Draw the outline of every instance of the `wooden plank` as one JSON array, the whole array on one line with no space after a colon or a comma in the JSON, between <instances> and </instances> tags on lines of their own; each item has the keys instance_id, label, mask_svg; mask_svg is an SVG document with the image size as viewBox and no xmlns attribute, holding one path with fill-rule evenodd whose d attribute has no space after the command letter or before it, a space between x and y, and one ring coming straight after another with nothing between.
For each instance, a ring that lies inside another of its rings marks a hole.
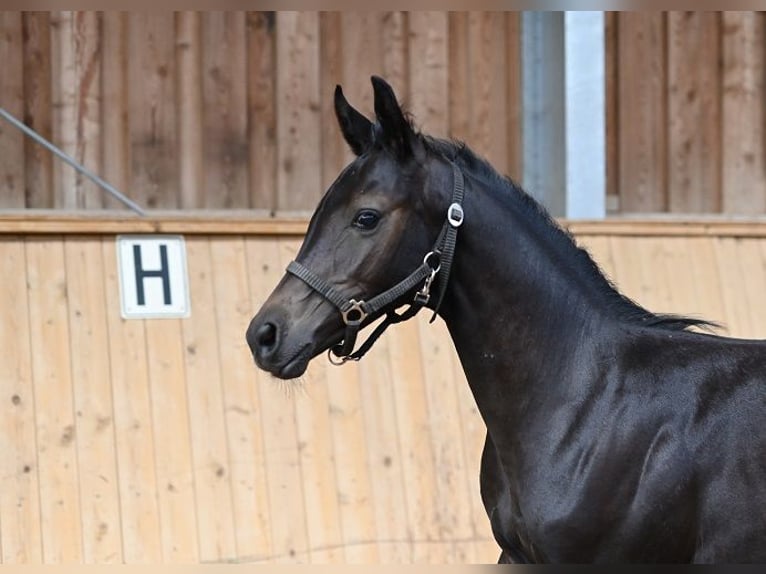
<instances>
[{"instance_id":1,"label":"wooden plank","mask_svg":"<svg viewBox=\"0 0 766 574\"><path fill-rule=\"evenodd\" d=\"M40 516L40 499L36 442L34 393L31 355L30 322L28 311L27 283L24 238L12 236L0 239L0 274L4 279L0 284L0 299L14 303L5 305L0 330L0 397L5 413L0 419L0 449L4 454L0 463L0 559L3 564L39 564L43 561Z\"/></svg>"},{"instance_id":2,"label":"wooden plank","mask_svg":"<svg viewBox=\"0 0 766 574\"><path fill-rule=\"evenodd\" d=\"M394 401L394 386L400 382L393 376L393 369L389 362L389 337L397 337L395 328L377 342L363 361L358 364L360 385L359 390L364 423L365 445L368 466L370 470L371 494L374 506L379 558L380 563L407 563L410 556L410 545L402 534L407 532L407 515L403 510L406 504L406 494L404 489L402 457L400 447Z\"/></svg>"},{"instance_id":3,"label":"wooden plank","mask_svg":"<svg viewBox=\"0 0 766 574\"><path fill-rule=\"evenodd\" d=\"M691 280L695 286L701 310L702 317L722 324L722 334L726 329L725 321L726 321L721 292L720 279L716 266L716 258L714 245L716 238L690 237L684 239L688 246L688 251L691 255L692 269Z\"/></svg>"},{"instance_id":4,"label":"wooden plank","mask_svg":"<svg viewBox=\"0 0 766 574\"><path fill-rule=\"evenodd\" d=\"M469 106L469 133L467 140L476 152L487 159L500 173L508 173L508 119L507 106L508 100L506 92L508 85L506 77L507 64L505 20L501 14L490 12L470 12L468 18L467 41L470 57L468 63L468 75L465 82L468 92L467 102Z\"/></svg>"},{"instance_id":5,"label":"wooden plank","mask_svg":"<svg viewBox=\"0 0 766 574\"><path fill-rule=\"evenodd\" d=\"M602 271L609 279L613 278L615 273L614 262L612 258L611 247L608 237L596 236L586 236L581 238L577 237L577 245L586 249Z\"/></svg>"},{"instance_id":6,"label":"wooden plank","mask_svg":"<svg viewBox=\"0 0 766 574\"><path fill-rule=\"evenodd\" d=\"M144 321L122 319L120 313L120 289L117 276L117 251L113 237L103 237L102 250L108 330L108 351L111 363L110 378L113 396L114 414L114 427L118 464L121 525L123 556L126 563L158 563L163 560L154 435L153 431L151 397L149 386L149 371Z\"/></svg>"},{"instance_id":7,"label":"wooden plank","mask_svg":"<svg viewBox=\"0 0 766 574\"><path fill-rule=\"evenodd\" d=\"M715 213L721 210L721 126L720 122L721 90L719 42L720 32L720 14L707 12L668 12L668 111L669 127L668 134L669 172L668 177L669 211L688 213L696 212Z\"/></svg>"},{"instance_id":8,"label":"wooden plank","mask_svg":"<svg viewBox=\"0 0 766 574\"><path fill-rule=\"evenodd\" d=\"M183 343L180 320L176 319L145 320L146 343L153 426L155 441L155 459L163 557L164 562L197 562L200 556L195 498L188 395L185 379L189 374L185 368Z\"/></svg>"},{"instance_id":9,"label":"wooden plank","mask_svg":"<svg viewBox=\"0 0 766 574\"><path fill-rule=\"evenodd\" d=\"M103 344L108 340L107 315L101 238L71 237L64 242L64 261L67 272L67 284L69 333L76 428L83 538L83 558L86 563L118 563L123 561L117 465L112 400L110 356Z\"/></svg>"},{"instance_id":10,"label":"wooden plank","mask_svg":"<svg viewBox=\"0 0 766 574\"><path fill-rule=\"evenodd\" d=\"M469 22L472 12L449 12L449 72L448 77L449 87L448 96L450 137L459 140L468 142L470 146L478 152L478 148L474 148L475 143L472 137L471 120L471 104L470 95L472 87L469 80L471 57L472 52L468 50L473 47L469 41Z\"/></svg>"},{"instance_id":11,"label":"wooden plank","mask_svg":"<svg viewBox=\"0 0 766 574\"><path fill-rule=\"evenodd\" d=\"M316 169L321 163L319 72L319 18L316 12L281 12L277 13L276 61L277 91L279 98L277 105L277 208L281 210L313 209L321 197L321 182Z\"/></svg>"},{"instance_id":12,"label":"wooden plank","mask_svg":"<svg viewBox=\"0 0 766 574\"><path fill-rule=\"evenodd\" d=\"M202 21L202 78L204 119L203 123L204 137L205 194L197 207L220 208L249 208L248 185L249 157L249 143L247 129L247 84L241 80L247 76L246 48L247 44L245 12L203 12Z\"/></svg>"},{"instance_id":13,"label":"wooden plank","mask_svg":"<svg viewBox=\"0 0 766 574\"><path fill-rule=\"evenodd\" d=\"M179 144L177 140L174 26L174 15L170 12L155 13L141 12L129 12L128 34L128 110L130 173L130 195L141 205L147 208L177 208L180 203L178 168Z\"/></svg>"},{"instance_id":14,"label":"wooden plank","mask_svg":"<svg viewBox=\"0 0 766 574\"><path fill-rule=\"evenodd\" d=\"M722 50L723 54L722 150L723 154L722 211L729 214L753 214L766 212L766 144L764 134L766 119L764 115L764 50L766 14L759 12L724 12L722 16L723 28Z\"/></svg>"},{"instance_id":15,"label":"wooden plank","mask_svg":"<svg viewBox=\"0 0 766 574\"><path fill-rule=\"evenodd\" d=\"M27 239L26 252L30 339L32 343L32 369L34 385L34 400L37 431L38 467L40 491L40 513L44 563L78 563L83 561L83 539L78 478L77 443L74 412L67 300L67 276L64 261L63 239L52 237L45 240Z\"/></svg>"},{"instance_id":16,"label":"wooden plank","mask_svg":"<svg viewBox=\"0 0 766 574\"><path fill-rule=\"evenodd\" d=\"M620 74L618 82L619 112L619 183L621 212L658 212L667 210L666 177L666 160L667 156L665 86L666 70L665 63L666 43L664 14L660 13L644 12L631 12L619 14L619 70L627 71Z\"/></svg>"},{"instance_id":17,"label":"wooden plank","mask_svg":"<svg viewBox=\"0 0 766 574\"><path fill-rule=\"evenodd\" d=\"M342 563L349 560L349 545L366 539L365 532L354 530L348 531L348 515L356 511L356 496L345 488L346 484L359 478L353 466L345 464L350 458L356 463L364 449L350 452L342 452L347 447L342 438L338 445L337 437L339 412L341 408L333 402L333 398L343 392L336 374L328 371L329 367L319 359L311 364L306 374L298 381L287 383L298 387L292 391L295 399L295 416L306 519L308 544L308 558L311 563ZM296 255L300 242L295 240L280 240L280 269L284 268Z\"/></svg>"},{"instance_id":18,"label":"wooden plank","mask_svg":"<svg viewBox=\"0 0 766 574\"><path fill-rule=\"evenodd\" d=\"M719 279L728 336L745 337L749 332L749 319L750 311L748 302L742 295L741 285L747 280L747 276L743 274L738 258L740 238L719 238L714 242L716 267Z\"/></svg>"},{"instance_id":19,"label":"wooden plank","mask_svg":"<svg viewBox=\"0 0 766 574\"><path fill-rule=\"evenodd\" d=\"M247 12L247 58L248 104L248 133L250 156L249 188L250 192L250 206L254 208L275 210L277 206L277 192L276 91L276 55L275 12Z\"/></svg>"},{"instance_id":20,"label":"wooden plank","mask_svg":"<svg viewBox=\"0 0 766 574\"><path fill-rule=\"evenodd\" d=\"M201 36L201 13L190 11L182 11L175 14L176 48L176 60L178 68L178 81L177 86L179 165L180 187L180 208L198 208L204 205L207 197L217 190L216 186L206 185L206 169L203 160L203 133L208 126L204 125L204 119L218 114L218 110L209 110L204 116L202 58L204 41ZM215 51L215 44L211 44L210 49ZM227 87L219 88L225 91ZM215 106L215 102L210 103Z\"/></svg>"},{"instance_id":21,"label":"wooden plank","mask_svg":"<svg viewBox=\"0 0 766 574\"><path fill-rule=\"evenodd\" d=\"M374 118L374 97L370 78L373 74L381 75L383 67L383 43L382 28L383 12L357 12L343 11L341 15L341 44L340 51L342 55L341 65L344 93L353 106L370 118ZM348 152L345 163L351 159L352 154ZM400 91L399 86L393 86L396 92Z\"/></svg>"},{"instance_id":22,"label":"wooden plank","mask_svg":"<svg viewBox=\"0 0 766 574\"><path fill-rule=\"evenodd\" d=\"M766 328L764 328L764 319L766 315L766 300L763 296L766 285L766 270L764 266L764 258L763 241L750 238L743 238L737 242L737 263L740 269L741 282L736 282L735 285L748 311L746 315L747 321L743 331L739 332L737 336L760 339L766 338Z\"/></svg>"},{"instance_id":23,"label":"wooden plank","mask_svg":"<svg viewBox=\"0 0 766 574\"><path fill-rule=\"evenodd\" d=\"M334 92L336 85L341 85L347 98L349 98L348 87L344 82L343 67L344 52L342 39L343 35L342 12L321 12L320 17L320 59L322 63L322 71L320 81L321 128L322 148L321 153L322 189L326 190L335 180L345 164L351 160L353 155L342 136L334 109Z\"/></svg>"},{"instance_id":24,"label":"wooden plank","mask_svg":"<svg viewBox=\"0 0 766 574\"><path fill-rule=\"evenodd\" d=\"M52 106L51 81L51 51L50 16L48 12L26 12L22 15L23 25L24 109L24 121L31 128L47 139L52 139L52 127L51 110ZM53 196L52 154L30 138L24 138L25 198L24 205L29 208L50 208L54 207Z\"/></svg>"},{"instance_id":25,"label":"wooden plank","mask_svg":"<svg viewBox=\"0 0 766 574\"><path fill-rule=\"evenodd\" d=\"M449 128L448 117L449 106L448 99L448 17L446 12L434 12L418 11L408 13L409 39L409 108L425 132L437 137L447 137Z\"/></svg>"},{"instance_id":26,"label":"wooden plank","mask_svg":"<svg viewBox=\"0 0 766 574\"><path fill-rule=\"evenodd\" d=\"M260 370L256 370L256 387L260 404L265 407L258 414L264 439L265 466L269 496L269 515L271 519L272 560L279 563L308 561L309 550L305 508L295 414L291 383L282 383ZM283 274L278 242L263 239L247 238L246 243L246 254L251 295L251 309L258 310Z\"/></svg>"},{"instance_id":27,"label":"wooden plank","mask_svg":"<svg viewBox=\"0 0 766 574\"><path fill-rule=\"evenodd\" d=\"M417 544L421 540L436 541L440 540L438 524L434 519L440 506L434 488L434 458L428 425L428 400L424 382L424 375L421 360L418 327L415 322L410 321L396 326L396 337L389 337L389 361L393 368L392 377L394 381L394 399L405 494L405 505L402 511L406 514L408 539L410 546L410 562L427 563L444 561L444 552L439 544Z\"/></svg>"},{"instance_id":28,"label":"wooden plank","mask_svg":"<svg viewBox=\"0 0 766 574\"><path fill-rule=\"evenodd\" d=\"M100 13L91 11L64 11L53 14L51 44L53 57L52 64L53 96L52 126L53 140L63 151L95 173L101 173L100 105L101 97L100 59L101 55L100 34ZM103 206L103 191L89 180L62 162L56 161L53 165L54 200L57 207L70 208L99 208Z\"/></svg>"},{"instance_id":29,"label":"wooden plank","mask_svg":"<svg viewBox=\"0 0 766 574\"><path fill-rule=\"evenodd\" d=\"M440 540L451 543L450 553L442 559L458 563L471 563L475 561L475 549L473 543L475 532L472 517L471 493L475 493L470 477L471 472L476 477L477 468L468 470L462 442L462 430L459 417L454 417L460 408L457 389L458 381L454 378L451 354L455 351L444 321L428 324L428 313L423 313L417 320L420 337L421 361L428 405L428 417L427 421L434 459L434 493L438 500L450 500L450 504L437 506L433 519L437 524Z\"/></svg>"},{"instance_id":30,"label":"wooden plank","mask_svg":"<svg viewBox=\"0 0 766 574\"><path fill-rule=\"evenodd\" d=\"M408 39L408 12L384 12L381 25L382 56L382 68L384 76L394 88L401 103L408 109L410 104L409 80Z\"/></svg>"},{"instance_id":31,"label":"wooden plank","mask_svg":"<svg viewBox=\"0 0 766 574\"><path fill-rule=\"evenodd\" d=\"M193 308L192 319L181 321L185 359L185 375L189 408L189 414L199 548L199 559L204 562L228 560L236 556L231 487L231 468L227 448L228 442L224 414L224 404L218 344L219 336L216 320L216 304L211 273L212 261L209 239L204 237L186 239L190 297Z\"/></svg>"},{"instance_id":32,"label":"wooden plank","mask_svg":"<svg viewBox=\"0 0 766 574\"><path fill-rule=\"evenodd\" d=\"M22 12L1 11L0 16L0 59L3 63L3 72L0 76L0 101L4 109L18 119L23 119L24 111L24 71L22 33ZM2 184L0 196L0 207L6 208L25 207L25 177L24 152L25 148L24 135L4 120L0 120L0 183Z\"/></svg>"},{"instance_id":33,"label":"wooden plank","mask_svg":"<svg viewBox=\"0 0 766 574\"><path fill-rule=\"evenodd\" d=\"M506 92L507 102L506 106L507 122L507 147L508 151L507 164L507 174L516 181L523 181L522 116L522 87L521 40L522 36L521 23L521 14L517 12L508 12L505 17L506 21L506 77L507 85Z\"/></svg>"},{"instance_id":34,"label":"wooden plank","mask_svg":"<svg viewBox=\"0 0 766 574\"><path fill-rule=\"evenodd\" d=\"M102 15L102 105L102 160L103 178L131 199L135 199L135 194L129 187L129 137L128 114L128 16L127 12L105 11ZM124 205L111 197L104 196L104 207L110 209L127 209Z\"/></svg>"},{"instance_id":35,"label":"wooden plank","mask_svg":"<svg viewBox=\"0 0 766 574\"><path fill-rule=\"evenodd\" d=\"M248 267L244 239L240 237L216 237L211 243L214 300L226 304L216 304L216 312L221 378L225 383L223 393L228 444L230 476L233 501L232 513L235 527L237 558L250 560L272 556L270 524L272 520L269 505L263 431L258 418L263 409L256 384L256 370L244 337L244 332L255 310L251 306L247 271Z\"/></svg>"}]
</instances>

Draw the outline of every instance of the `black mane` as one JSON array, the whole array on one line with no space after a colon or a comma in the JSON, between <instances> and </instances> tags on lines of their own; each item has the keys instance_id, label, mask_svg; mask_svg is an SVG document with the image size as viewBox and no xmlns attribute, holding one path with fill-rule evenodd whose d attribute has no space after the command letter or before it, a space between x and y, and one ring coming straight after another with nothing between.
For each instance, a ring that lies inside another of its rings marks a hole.
<instances>
[{"instance_id":1,"label":"black mane","mask_svg":"<svg viewBox=\"0 0 766 574\"><path fill-rule=\"evenodd\" d=\"M585 249L578 246L576 240L569 232L556 222L542 206L509 177L500 175L485 159L478 157L463 141L439 139L421 134L422 141L429 152L446 158L511 199L529 222L551 238L554 244L573 263L572 269L582 274L601 298L621 319L632 323L671 330L685 330L690 327L717 328L719 324L702 319L672 314L660 314L651 312L620 292Z\"/></svg>"}]
</instances>

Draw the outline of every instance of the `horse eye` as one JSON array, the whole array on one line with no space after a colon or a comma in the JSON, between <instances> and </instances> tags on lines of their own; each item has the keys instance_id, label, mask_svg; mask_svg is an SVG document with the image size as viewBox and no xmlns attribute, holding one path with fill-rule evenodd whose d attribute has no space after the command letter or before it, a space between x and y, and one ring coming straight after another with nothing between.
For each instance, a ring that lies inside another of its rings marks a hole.
<instances>
[{"instance_id":1,"label":"horse eye","mask_svg":"<svg viewBox=\"0 0 766 574\"><path fill-rule=\"evenodd\" d=\"M380 215L378 212L371 210L361 210L356 216L352 225L364 230L370 230L376 227L380 219Z\"/></svg>"}]
</instances>

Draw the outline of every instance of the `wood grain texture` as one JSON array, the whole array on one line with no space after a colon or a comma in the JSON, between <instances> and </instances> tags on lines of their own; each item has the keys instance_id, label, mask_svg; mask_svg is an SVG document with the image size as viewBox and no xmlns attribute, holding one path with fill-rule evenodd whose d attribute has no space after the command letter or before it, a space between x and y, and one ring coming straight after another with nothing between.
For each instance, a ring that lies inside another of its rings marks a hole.
<instances>
[{"instance_id":1,"label":"wood grain texture","mask_svg":"<svg viewBox=\"0 0 766 574\"><path fill-rule=\"evenodd\" d=\"M719 40L720 34L720 14L704 12L670 12L668 16L668 136L669 172L668 176L669 211L687 213L699 212L712 213L720 211L721 169L721 88ZM695 66L688 65L691 60L698 62Z\"/></svg>"},{"instance_id":2,"label":"wood grain texture","mask_svg":"<svg viewBox=\"0 0 766 574\"><path fill-rule=\"evenodd\" d=\"M319 18L317 13L305 12L278 12L275 19L278 30L276 45L276 73L278 100L276 104L277 118L277 210L305 209L307 205L316 205L321 197L321 183L317 168L320 164L321 154L321 144L319 136L321 131L319 89Z\"/></svg>"},{"instance_id":3,"label":"wood grain texture","mask_svg":"<svg viewBox=\"0 0 766 574\"><path fill-rule=\"evenodd\" d=\"M206 140L204 132L208 125L204 122L211 116L215 116L218 111L211 109L206 115L203 100L203 66L202 58L201 15L197 12L179 12L175 15L176 59L178 68L177 101L179 154L180 208L193 208L205 204L206 199L214 197L213 193L205 194L204 190L208 187L205 180L206 171L203 162L204 151L208 148L202 142Z\"/></svg>"},{"instance_id":4,"label":"wood grain texture","mask_svg":"<svg viewBox=\"0 0 766 574\"><path fill-rule=\"evenodd\" d=\"M22 16L20 12L1 11L0 16L0 59L3 63L3 71L0 75L0 106L19 120L24 118L24 86L22 30ZM16 208L25 206L25 179L24 152L25 146L23 134L4 120L0 120L0 190L0 208Z\"/></svg>"},{"instance_id":5,"label":"wood grain texture","mask_svg":"<svg viewBox=\"0 0 766 574\"><path fill-rule=\"evenodd\" d=\"M666 39L664 14L645 12L620 13L618 47L619 69L631 72L620 73L618 90L619 106L619 171L620 207L622 212L661 212L667 210L667 175L666 171L667 147L667 109L664 94L666 78Z\"/></svg>"},{"instance_id":6,"label":"wood grain texture","mask_svg":"<svg viewBox=\"0 0 766 574\"><path fill-rule=\"evenodd\" d=\"M0 275L5 278L0 284L0 296L4 302L14 302L3 307L3 320L0 324L0 347L2 355L0 362L0 398L4 410L0 422L0 449L4 454L0 462L0 560L4 564L39 564L43 562L42 527L40 519L40 490L35 407L31 347L29 305L27 290L27 270L24 237L10 237L0 239Z\"/></svg>"},{"instance_id":7,"label":"wood grain texture","mask_svg":"<svg viewBox=\"0 0 766 574\"><path fill-rule=\"evenodd\" d=\"M478 471L485 430L444 324L428 324L426 315L391 328L361 363L334 368L318 358L300 381L280 382L256 369L243 336L251 317L283 275L284 264L296 254L300 238L238 233L187 237L193 314L187 319L125 320L120 315L114 234L3 236L0 240L0 270L6 278L0 293L12 302L0 327L0 396L9 411L0 420L0 442L6 455L0 466L0 557L4 563L120 561L131 563L231 562L402 563L494 562L498 553L479 495ZM710 226L700 222L687 228L676 223L605 222L574 225L577 238L623 292L651 310L687 313L725 323L725 334L763 338L766 243L765 223Z\"/></svg>"},{"instance_id":8,"label":"wood grain texture","mask_svg":"<svg viewBox=\"0 0 766 574\"><path fill-rule=\"evenodd\" d=\"M764 114L764 50L766 15L761 12L754 14L739 12L727 12L722 14L723 30L723 97L722 110L723 138L723 172L722 207L724 212L747 214L762 213L766 211L766 143L764 136L766 118Z\"/></svg>"}]
</instances>

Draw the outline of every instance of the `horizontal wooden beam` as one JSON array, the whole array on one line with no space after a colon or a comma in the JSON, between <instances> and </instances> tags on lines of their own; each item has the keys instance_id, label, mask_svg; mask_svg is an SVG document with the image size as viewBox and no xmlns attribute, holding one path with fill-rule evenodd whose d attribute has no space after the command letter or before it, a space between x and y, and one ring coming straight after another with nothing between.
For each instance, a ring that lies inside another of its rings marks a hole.
<instances>
[{"instance_id":1,"label":"horizontal wooden beam","mask_svg":"<svg viewBox=\"0 0 766 574\"><path fill-rule=\"evenodd\" d=\"M149 217L132 216L126 212L74 212L17 210L0 212L0 235L37 235L54 234L77 235L136 233L166 233L192 235L221 235L302 236L308 228L309 215L271 216L260 213L226 211L222 212L201 211L196 213L156 212ZM616 217L603 220L574 220L558 219L560 223L576 236L610 235L627 236L699 236L766 237L766 218L736 218L720 216L643 216L639 217Z\"/></svg>"}]
</instances>

